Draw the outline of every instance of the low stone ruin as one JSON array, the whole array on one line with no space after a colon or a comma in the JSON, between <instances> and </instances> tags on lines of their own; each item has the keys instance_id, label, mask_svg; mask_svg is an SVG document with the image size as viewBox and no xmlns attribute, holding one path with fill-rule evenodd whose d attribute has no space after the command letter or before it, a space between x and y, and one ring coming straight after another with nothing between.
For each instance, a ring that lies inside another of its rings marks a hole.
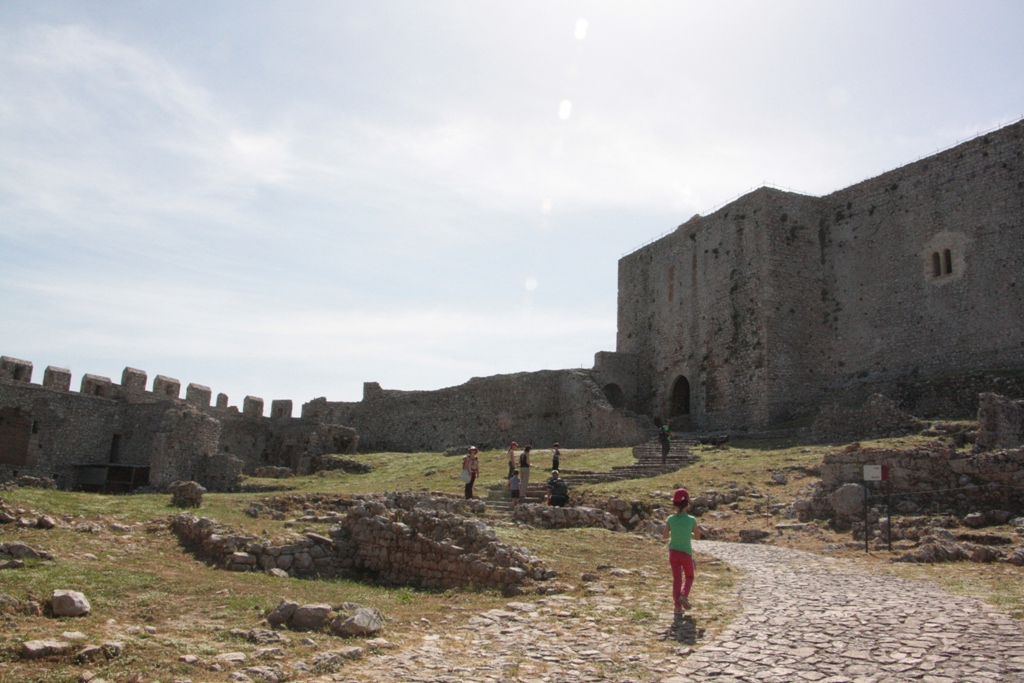
<instances>
[{"instance_id":1,"label":"low stone ruin","mask_svg":"<svg viewBox=\"0 0 1024 683\"><path fill-rule=\"evenodd\" d=\"M881 394L873 394L860 408L850 408L833 404L822 407L812 427L812 432L816 440L823 442L839 442L854 439L866 439L899 436L919 431L923 424L911 415L900 409L894 401Z\"/></svg>"},{"instance_id":2,"label":"low stone ruin","mask_svg":"<svg viewBox=\"0 0 1024 683\"><path fill-rule=\"evenodd\" d=\"M970 452L940 443L932 443L925 447L906 449L863 448L854 443L843 450L826 455L820 468L821 480L808 495L794 502L795 511L801 521L817 518L834 518L841 524L858 519L863 513L863 465L889 465L893 509L903 514L918 514L925 511L942 512L963 516L973 513L989 514L1001 511L1010 516L1024 513L1024 449ZM881 493L872 488L872 506L878 506Z\"/></svg>"},{"instance_id":3,"label":"low stone ruin","mask_svg":"<svg viewBox=\"0 0 1024 683\"><path fill-rule=\"evenodd\" d=\"M204 487L193 481L185 481L187 482L175 481L168 488L172 496L171 504L177 507L186 508L199 508L202 504L202 497L206 490Z\"/></svg>"},{"instance_id":4,"label":"low stone ruin","mask_svg":"<svg viewBox=\"0 0 1024 683\"><path fill-rule=\"evenodd\" d=\"M293 471L288 467L281 467L266 466L256 468L254 473L257 478L272 478L277 479L294 477Z\"/></svg>"},{"instance_id":5,"label":"low stone ruin","mask_svg":"<svg viewBox=\"0 0 1024 683\"><path fill-rule=\"evenodd\" d=\"M57 488L56 482L52 478L44 477L36 477L23 475L14 480L14 484L19 487L24 488L53 489Z\"/></svg>"},{"instance_id":6,"label":"low stone ruin","mask_svg":"<svg viewBox=\"0 0 1024 683\"><path fill-rule=\"evenodd\" d=\"M334 608L329 604L313 604L303 605L283 598L280 603L267 615L268 622L275 627L287 627L293 630L304 631L321 631L328 625L332 633L343 636L373 636L380 632L384 625L384 618L379 611L356 603L344 602Z\"/></svg>"},{"instance_id":7,"label":"low stone ruin","mask_svg":"<svg viewBox=\"0 0 1024 683\"><path fill-rule=\"evenodd\" d=\"M979 430L976 443L979 450L1018 448L1024 446L1024 400L1013 400L994 393L984 393L979 395L979 407L978 414Z\"/></svg>"},{"instance_id":8,"label":"low stone ruin","mask_svg":"<svg viewBox=\"0 0 1024 683\"><path fill-rule=\"evenodd\" d=\"M314 533L294 534L285 539L271 540L245 535L219 525L215 521L182 512L171 519L171 528L183 543L224 568L235 571L280 569L292 576L369 578L388 585L410 585L430 589L471 586L496 588L514 593L522 583L545 576L544 564L524 548L514 548L498 541L493 533L483 522L430 507L435 503L428 497L396 496L360 501L348 508L327 536Z\"/></svg>"},{"instance_id":9,"label":"low stone ruin","mask_svg":"<svg viewBox=\"0 0 1024 683\"><path fill-rule=\"evenodd\" d=\"M366 463L362 463L354 459L332 454L322 454L313 458L311 462L311 471L314 472L339 470L347 473L360 474L368 473L372 471L372 467Z\"/></svg>"},{"instance_id":10,"label":"low stone ruin","mask_svg":"<svg viewBox=\"0 0 1024 683\"><path fill-rule=\"evenodd\" d=\"M548 529L581 527L598 528L603 528L613 531L626 531L617 516L594 507L556 507L534 504L521 504L514 507L511 514L512 520L531 526Z\"/></svg>"},{"instance_id":11,"label":"low stone ruin","mask_svg":"<svg viewBox=\"0 0 1024 683\"><path fill-rule=\"evenodd\" d=\"M919 545L891 561L894 562L925 563L933 563L959 561L970 561L982 563L988 563L1000 561L1019 566L1024 566L1024 537L1018 540L1023 544L1015 548L1006 547L1013 543L1013 539L995 534L972 538L973 534L954 534L948 530L940 528L930 528L929 533L919 538Z\"/></svg>"},{"instance_id":12,"label":"low stone ruin","mask_svg":"<svg viewBox=\"0 0 1024 683\"><path fill-rule=\"evenodd\" d=\"M480 515L486 511L486 504L478 499L467 500L459 496L434 491L426 495L408 492L392 492L384 494L346 496L323 494L286 494L251 503L245 513L254 518L263 517L284 520L290 515L295 515L287 524L308 523L336 524L340 522L349 509L371 500L384 501L387 506L408 509L418 508L443 511L464 516Z\"/></svg>"}]
</instances>

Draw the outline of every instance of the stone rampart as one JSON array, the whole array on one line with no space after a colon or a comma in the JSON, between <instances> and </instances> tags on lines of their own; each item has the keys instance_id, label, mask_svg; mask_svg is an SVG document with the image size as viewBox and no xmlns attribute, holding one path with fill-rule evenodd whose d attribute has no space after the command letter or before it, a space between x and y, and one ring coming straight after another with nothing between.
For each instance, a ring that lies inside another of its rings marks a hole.
<instances>
[{"instance_id":1,"label":"stone rampart","mask_svg":"<svg viewBox=\"0 0 1024 683\"><path fill-rule=\"evenodd\" d=\"M53 478L64 490L86 485L91 490L104 490L112 470L119 470L114 484L119 492L147 484L162 488L176 480L195 480L212 490L235 489L241 474L254 474L257 467L287 467L303 475L312 471L312 460L328 453L353 453L359 441L354 429L320 419L263 418L261 403L247 415L228 405L227 397L220 394L216 407L210 405L211 392L207 386L189 383L185 400L179 399L181 384L178 380L157 374L151 392L145 389L147 373L134 368L125 368L119 385L102 376L84 374L79 392L70 391L71 372L48 367L42 385L31 383L32 363L5 357L0 365L0 482L27 475Z\"/></svg>"},{"instance_id":2,"label":"stone rampart","mask_svg":"<svg viewBox=\"0 0 1024 683\"><path fill-rule=\"evenodd\" d=\"M302 417L325 419L333 423L350 425L358 431L361 449L368 451L443 451L452 446L475 444L481 447L506 447L509 441L548 445L558 442L564 447L626 446L643 442L654 430L649 418L613 408L589 371L559 370L475 378L464 384L435 391L401 391L383 390L375 383L365 384L363 401L357 402L330 402L322 398L303 404Z\"/></svg>"}]
</instances>

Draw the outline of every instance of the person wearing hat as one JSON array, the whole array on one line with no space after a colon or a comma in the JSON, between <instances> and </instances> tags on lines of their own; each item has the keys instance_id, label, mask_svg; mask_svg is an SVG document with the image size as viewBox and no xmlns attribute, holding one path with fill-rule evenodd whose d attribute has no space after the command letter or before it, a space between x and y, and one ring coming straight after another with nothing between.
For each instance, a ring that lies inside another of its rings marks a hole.
<instances>
[{"instance_id":1,"label":"person wearing hat","mask_svg":"<svg viewBox=\"0 0 1024 683\"><path fill-rule=\"evenodd\" d=\"M463 460L463 470L461 476L462 481L465 482L465 486L464 493L467 500L473 498L473 487L475 480L479 474L479 466L478 449L474 446L468 447L468 453Z\"/></svg>"},{"instance_id":2,"label":"person wearing hat","mask_svg":"<svg viewBox=\"0 0 1024 683\"><path fill-rule=\"evenodd\" d=\"M515 450L518 446L517 442L512 441L508 450L508 472L507 479L511 479L513 475L513 472L516 468L515 462L516 462Z\"/></svg>"},{"instance_id":3,"label":"person wearing hat","mask_svg":"<svg viewBox=\"0 0 1024 683\"><path fill-rule=\"evenodd\" d=\"M685 488L678 488L671 499L677 512L667 518L663 535L664 540L671 538L669 545L669 556L673 579L673 602L676 615L682 614L683 610L691 607L688 597L694 580L695 570L691 540L701 538L696 518L685 512L689 505L689 495ZM682 582L685 574L685 584Z\"/></svg>"}]
</instances>

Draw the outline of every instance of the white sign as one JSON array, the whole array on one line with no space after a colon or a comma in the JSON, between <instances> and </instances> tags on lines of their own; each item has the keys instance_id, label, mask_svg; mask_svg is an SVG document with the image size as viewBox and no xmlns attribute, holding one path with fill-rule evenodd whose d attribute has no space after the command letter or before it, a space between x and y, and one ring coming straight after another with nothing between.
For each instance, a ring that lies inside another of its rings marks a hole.
<instances>
[{"instance_id":1,"label":"white sign","mask_svg":"<svg viewBox=\"0 0 1024 683\"><path fill-rule=\"evenodd\" d=\"M881 465L864 465L863 470L863 481L883 481L883 469Z\"/></svg>"}]
</instances>

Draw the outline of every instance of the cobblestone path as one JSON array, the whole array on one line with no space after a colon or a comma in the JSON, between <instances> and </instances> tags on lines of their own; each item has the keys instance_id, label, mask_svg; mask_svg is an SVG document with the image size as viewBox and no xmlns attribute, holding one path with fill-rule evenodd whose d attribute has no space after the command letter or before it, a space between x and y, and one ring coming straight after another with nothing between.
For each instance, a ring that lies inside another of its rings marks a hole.
<instances>
[{"instance_id":1,"label":"cobblestone path","mask_svg":"<svg viewBox=\"0 0 1024 683\"><path fill-rule=\"evenodd\" d=\"M722 559L746 572L740 592L744 612L718 638L689 657L672 683L713 681L720 683L755 681L762 683L809 681L821 683L878 683L913 680L932 683L1004 681L1024 683L1024 626L974 598L950 595L933 584L870 574L842 561L774 546L697 542L695 550Z\"/></svg>"},{"instance_id":2,"label":"cobblestone path","mask_svg":"<svg viewBox=\"0 0 1024 683\"><path fill-rule=\"evenodd\" d=\"M489 611L447 628L443 617L426 627L421 643L350 663L341 672L313 679L321 681L439 681L445 683L508 681L547 683L606 681L645 683L777 683L881 683L910 680L924 683L989 682L1024 683L1024 626L974 598L953 596L928 583L902 580L868 572L850 563L774 546L697 542L696 550L732 564L745 572L739 587L743 610L725 632L693 652L686 644L696 642L696 625L692 619L673 620L668 613L638 623L636 611L664 608L668 571L651 579L650 595L612 597L593 592L584 597L556 596L507 604L505 609Z\"/></svg>"}]
</instances>

